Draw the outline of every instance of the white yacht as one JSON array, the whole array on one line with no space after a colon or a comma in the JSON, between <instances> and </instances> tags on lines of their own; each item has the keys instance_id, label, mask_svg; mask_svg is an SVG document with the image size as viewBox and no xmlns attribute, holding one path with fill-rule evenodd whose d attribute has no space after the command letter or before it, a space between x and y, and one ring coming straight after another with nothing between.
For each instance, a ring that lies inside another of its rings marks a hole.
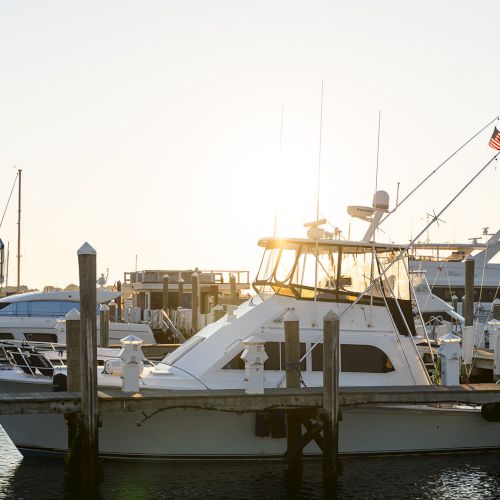
<instances>
[{"instance_id":1,"label":"white yacht","mask_svg":"<svg viewBox=\"0 0 500 500\"><path fill-rule=\"evenodd\" d=\"M451 302L451 296L456 295L461 302L464 294L465 272L465 259L470 256L474 259L474 302L488 306L499 296L500 278L500 263L491 262L500 250L500 230L493 234L484 236L488 238L485 243L478 243L479 238L473 238L470 243L419 243L415 244L410 256L410 269L425 271L427 280L434 294L447 302ZM488 228L484 228L486 233Z\"/></svg>"},{"instance_id":2,"label":"white yacht","mask_svg":"<svg viewBox=\"0 0 500 500\"><path fill-rule=\"evenodd\" d=\"M56 328L58 318L63 318L72 308L80 310L80 296L79 291L57 291L55 292L35 292L12 295L0 299L0 340L9 340L52 343L57 344L66 344L66 331ZM119 344L120 339L132 334L138 336L146 343L155 343L153 333L147 324L123 323L111 322L109 330L109 340L111 344ZM99 336L99 308L101 304L108 303L120 296L120 292L115 292L98 289L96 293L97 299L96 307L98 336Z\"/></svg>"},{"instance_id":3,"label":"white yacht","mask_svg":"<svg viewBox=\"0 0 500 500\"><path fill-rule=\"evenodd\" d=\"M258 295L237 308L233 313L207 326L153 367L144 367L140 385L147 389L202 390L246 387L245 372L241 358L244 340L256 335L264 340L268 358L264 365L265 388L275 388L283 384L285 363L284 354L284 319L291 310L300 320L301 376L305 386L322 386L322 319L330 309L340 316L341 367L340 386L391 386L431 385L430 379L414 341L415 335L405 248L397 245L358 241L334 240L316 230L316 239L286 239L273 237L261 239L259 243L264 252L259 272L253 285ZM273 435L256 428L257 414L250 412L241 414L186 408L162 411L109 413L103 414L99 440L100 452L103 456L141 458L278 457L287 449L284 433ZM343 454L419 452L500 448L500 423L486 421L477 407L422 405L371 405L343 409L339 432L339 451ZM67 448L66 421L62 415L0 416L0 423L21 452L64 452ZM46 391L52 379L39 373L33 375L14 369L0 371L0 392ZM121 378L100 368L97 381L101 387L121 387ZM314 441L304 449L306 455L320 454ZM377 276L379 280L367 294L366 289ZM271 412L268 418L279 418Z\"/></svg>"}]
</instances>

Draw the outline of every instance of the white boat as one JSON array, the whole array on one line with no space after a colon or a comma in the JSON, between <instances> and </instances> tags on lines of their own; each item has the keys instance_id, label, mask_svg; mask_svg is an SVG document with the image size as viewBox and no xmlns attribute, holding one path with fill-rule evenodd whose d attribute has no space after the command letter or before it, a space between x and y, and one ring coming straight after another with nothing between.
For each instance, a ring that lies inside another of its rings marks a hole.
<instances>
[{"instance_id":1,"label":"white boat","mask_svg":"<svg viewBox=\"0 0 500 500\"><path fill-rule=\"evenodd\" d=\"M65 330L56 328L58 319L63 317L73 308L80 310L80 296L79 291L57 291L55 292L35 292L12 295L0 299L0 340L6 340L42 342L57 344L66 344ZM109 343L114 344L119 344L120 339L132 334L136 335L146 343L155 343L154 336L148 325L144 323L123 323L111 322L109 330ZM120 296L120 292L115 292L97 289L96 294L97 333L99 337L99 308L101 304L106 304Z\"/></svg>"},{"instance_id":2,"label":"white boat","mask_svg":"<svg viewBox=\"0 0 500 500\"><path fill-rule=\"evenodd\" d=\"M231 314L204 328L155 366L144 368L141 385L149 389L189 390L246 388L245 373L241 358L244 340L255 335L264 340L268 359L265 364L265 388L276 388L284 378L284 319L291 309L300 320L301 374L305 386L322 386L322 319L331 309L341 317L341 363L340 386L393 386L430 385L431 381L415 344L407 262L396 258L404 249L398 245L328 239L316 228L317 239L264 238L258 241L264 252L259 272L253 285L258 295L240 306ZM101 454L106 456L142 458L274 457L282 455L286 448L286 438L256 432L256 413L240 414L194 409L173 409L169 411L103 414L99 441ZM422 406L382 405L343 409L339 432L339 452L344 454L422 452L500 448L500 423L485 421L478 407L458 406ZM61 415L0 416L0 423L21 452L64 452L67 447L66 421ZM46 391L51 379L40 374L34 376L13 369L0 371L0 392ZM120 377L98 371L98 382L101 387L121 387ZM392 263L391 267L367 294L366 287ZM314 442L304 449L306 455L320 454Z\"/></svg>"},{"instance_id":3,"label":"white boat","mask_svg":"<svg viewBox=\"0 0 500 500\"><path fill-rule=\"evenodd\" d=\"M411 269L425 271L427 280L434 294L448 302L451 302L451 296L456 295L460 303L465 292L465 259L470 256L474 259L474 301L480 305L488 307L499 296L500 278L500 263L491 262L500 250L500 230L494 234L490 235L485 243L479 243L477 238L473 238L471 243L436 243L428 242L415 244L411 254L409 263Z\"/></svg>"}]
</instances>

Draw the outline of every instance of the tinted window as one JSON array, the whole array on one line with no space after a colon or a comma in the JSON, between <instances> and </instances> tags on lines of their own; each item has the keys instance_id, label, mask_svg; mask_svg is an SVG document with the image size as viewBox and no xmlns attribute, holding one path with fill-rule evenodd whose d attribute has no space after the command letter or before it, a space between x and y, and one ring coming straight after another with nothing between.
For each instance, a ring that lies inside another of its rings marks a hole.
<instances>
[{"instance_id":1,"label":"tinted window","mask_svg":"<svg viewBox=\"0 0 500 500\"><path fill-rule=\"evenodd\" d=\"M385 353L380 349L374 346L367 345L347 344L341 344L341 368L342 372L377 373L386 373L394 370L392 363ZM311 352L312 358L312 371L322 371L323 365L323 344L319 343Z\"/></svg>"},{"instance_id":2,"label":"tinted window","mask_svg":"<svg viewBox=\"0 0 500 500\"><path fill-rule=\"evenodd\" d=\"M11 315L15 315L16 308L16 304L15 303L5 304L7 305L2 304L0 305L1 309L0 310L0 315L5 316Z\"/></svg>"},{"instance_id":3,"label":"tinted window","mask_svg":"<svg viewBox=\"0 0 500 500\"><path fill-rule=\"evenodd\" d=\"M286 370L285 344L278 342L265 342L265 351L268 357L264 364L264 370ZM240 358L243 351L240 351L232 360L223 367L225 369L244 369L245 367L244 361ZM300 358L304 355L306 351L305 343L300 343ZM306 371L306 360L304 359L301 363L300 368L302 371Z\"/></svg>"}]
</instances>

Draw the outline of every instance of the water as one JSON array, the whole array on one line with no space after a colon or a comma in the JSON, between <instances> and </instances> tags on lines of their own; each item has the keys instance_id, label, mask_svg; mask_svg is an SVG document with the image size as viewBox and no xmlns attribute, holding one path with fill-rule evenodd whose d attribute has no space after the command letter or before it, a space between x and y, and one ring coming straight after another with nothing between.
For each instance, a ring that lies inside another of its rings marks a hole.
<instances>
[{"instance_id":1,"label":"water","mask_svg":"<svg viewBox=\"0 0 500 500\"><path fill-rule=\"evenodd\" d=\"M500 498L500 453L473 454L381 457L342 459L342 473L336 494L326 494L322 485L322 460L305 460L302 478L288 478L287 469L280 461L260 461L146 462L107 461L102 462L103 476L100 491L102 498L123 500L142 499L257 499L306 498L377 499L489 499ZM56 499L66 497L62 459L21 458L0 426L0 499Z\"/></svg>"}]
</instances>

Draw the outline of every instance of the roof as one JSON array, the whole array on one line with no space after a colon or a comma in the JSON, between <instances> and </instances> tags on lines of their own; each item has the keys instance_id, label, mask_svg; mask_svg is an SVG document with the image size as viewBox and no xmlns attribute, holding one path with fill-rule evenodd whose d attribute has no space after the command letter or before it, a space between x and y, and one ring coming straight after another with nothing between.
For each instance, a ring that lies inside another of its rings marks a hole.
<instances>
[{"instance_id":1,"label":"roof","mask_svg":"<svg viewBox=\"0 0 500 500\"><path fill-rule=\"evenodd\" d=\"M80 301L80 291L57 291L55 292L34 292L12 295L0 299L0 303L8 303L32 301ZM120 292L115 292L104 290L96 290L97 299L97 303L103 303L108 302L120 296Z\"/></svg>"},{"instance_id":2,"label":"roof","mask_svg":"<svg viewBox=\"0 0 500 500\"><path fill-rule=\"evenodd\" d=\"M323 239L317 240L302 238L265 237L258 240L258 245L267 248L295 248L300 245L315 247L317 243L322 247L343 247L344 252L347 247L351 247L354 253L372 252L372 247L380 251L399 251L407 249L408 245L372 242L368 241L359 241Z\"/></svg>"}]
</instances>

